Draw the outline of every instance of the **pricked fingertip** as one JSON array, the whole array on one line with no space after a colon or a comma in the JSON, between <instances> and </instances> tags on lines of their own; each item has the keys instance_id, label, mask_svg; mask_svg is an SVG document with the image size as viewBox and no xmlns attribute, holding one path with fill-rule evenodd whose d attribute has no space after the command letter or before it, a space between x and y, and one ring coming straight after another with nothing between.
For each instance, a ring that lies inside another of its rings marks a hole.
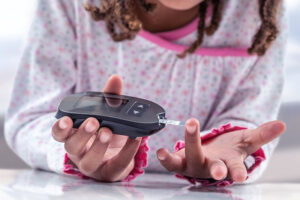
<instances>
[{"instance_id":1,"label":"pricked fingertip","mask_svg":"<svg viewBox=\"0 0 300 200\"><path fill-rule=\"evenodd\" d=\"M190 126L188 125L193 126L197 126L198 123L199 125L199 121L198 120L194 118L191 118L186 121L186 125L187 125Z\"/></svg>"},{"instance_id":2,"label":"pricked fingertip","mask_svg":"<svg viewBox=\"0 0 300 200\"><path fill-rule=\"evenodd\" d=\"M196 133L197 129L197 127L201 126L199 125L199 121L197 119L193 118L190 119L188 119L185 124L187 133L191 135L194 135Z\"/></svg>"},{"instance_id":3,"label":"pricked fingertip","mask_svg":"<svg viewBox=\"0 0 300 200\"><path fill-rule=\"evenodd\" d=\"M186 128L187 128L187 132L191 135L193 135L195 132L197 127L195 126L197 125L187 125Z\"/></svg>"}]
</instances>

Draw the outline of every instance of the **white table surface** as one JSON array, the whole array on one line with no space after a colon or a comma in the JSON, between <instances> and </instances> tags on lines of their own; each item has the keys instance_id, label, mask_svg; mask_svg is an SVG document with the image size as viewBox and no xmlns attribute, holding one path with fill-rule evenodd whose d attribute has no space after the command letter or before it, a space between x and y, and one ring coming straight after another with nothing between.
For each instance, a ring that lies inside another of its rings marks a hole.
<instances>
[{"instance_id":1,"label":"white table surface","mask_svg":"<svg viewBox=\"0 0 300 200\"><path fill-rule=\"evenodd\" d=\"M53 173L30 170L0 170L0 200L9 200L14 199L18 200L29 199L37 199L41 200L46 199L62 199L66 200L71 199L73 200L78 199L88 200L97 199L101 200L112 199L132 199L136 200L143 199L143 200L168 199L177 200L175 199L187 200L192 199L207 200L222 199L245 200L252 199L258 200L262 199L271 200L277 200L275 199L286 200L293 199L300 200L300 183L264 183L244 185L240 185L223 188L218 188L212 187L206 188L199 186L190 185L183 181L176 179L172 175L158 174L146 174L134 180L131 184L117 183L102 183L91 180L84 180L73 177L58 175Z\"/></svg>"}]
</instances>

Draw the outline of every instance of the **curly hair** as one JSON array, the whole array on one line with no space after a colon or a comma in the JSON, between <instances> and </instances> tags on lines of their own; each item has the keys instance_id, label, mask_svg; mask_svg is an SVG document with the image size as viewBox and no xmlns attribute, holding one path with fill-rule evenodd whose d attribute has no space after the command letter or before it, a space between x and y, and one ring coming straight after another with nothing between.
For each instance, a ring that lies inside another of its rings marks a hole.
<instances>
[{"instance_id":1,"label":"curly hair","mask_svg":"<svg viewBox=\"0 0 300 200\"><path fill-rule=\"evenodd\" d=\"M146 0L101 0L101 7L93 6L87 3L84 6L86 10L90 12L92 18L97 21L104 20L108 31L114 41L122 41L127 39L132 40L142 28L142 23L138 18L134 11L134 4L137 2L144 8L146 12L150 12L155 9L156 5L152 3L146 3ZM256 54L260 56L264 55L273 42L277 37L279 32L276 18L279 6L282 0L259 0L259 14L262 22L260 27L253 39L253 42L251 46L248 50L249 54ZM224 0L204 0L199 6L199 18L197 38L188 48L178 55L181 59L188 54L194 53L201 45L205 34L212 35L216 32L222 19L222 14L224 7ZM205 18L208 8L209 3L211 3L213 8L212 18L210 23L207 27L205 23ZM117 31L115 27L119 27Z\"/></svg>"}]
</instances>

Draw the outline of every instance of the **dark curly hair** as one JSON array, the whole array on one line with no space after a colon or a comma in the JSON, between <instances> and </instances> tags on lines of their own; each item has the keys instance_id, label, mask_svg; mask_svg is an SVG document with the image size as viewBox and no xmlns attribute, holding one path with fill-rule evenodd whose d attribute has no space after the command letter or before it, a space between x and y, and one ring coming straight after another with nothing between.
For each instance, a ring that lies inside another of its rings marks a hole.
<instances>
[{"instance_id":1,"label":"dark curly hair","mask_svg":"<svg viewBox=\"0 0 300 200\"><path fill-rule=\"evenodd\" d=\"M146 0L101 0L101 7L92 6L87 3L84 6L87 11L89 11L93 19L97 21L104 20L108 31L114 41L122 41L128 39L133 39L142 28L142 24L134 12L134 4L138 2L148 13L155 9L156 5L151 3L146 3ZM253 42L251 46L248 50L249 54L256 54L260 56L264 55L267 50L276 38L279 32L276 18L279 5L283 0L259 0L259 14L262 22L260 27L253 39ZM222 14L224 6L224 0L206 0L199 4L199 16L198 33L197 38L185 51L178 55L181 59L190 53L194 53L203 42L204 34L213 35L218 28L222 18ZM212 18L210 24L206 27L205 18L209 3L212 3L213 9ZM115 25L119 28L118 33L115 29Z\"/></svg>"}]
</instances>

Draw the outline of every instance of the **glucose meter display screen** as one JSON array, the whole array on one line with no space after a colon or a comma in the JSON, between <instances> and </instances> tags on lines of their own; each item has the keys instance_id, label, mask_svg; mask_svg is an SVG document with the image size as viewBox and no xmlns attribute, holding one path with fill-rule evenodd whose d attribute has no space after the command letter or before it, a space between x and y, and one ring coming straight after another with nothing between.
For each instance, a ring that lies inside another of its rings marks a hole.
<instances>
[{"instance_id":1,"label":"glucose meter display screen","mask_svg":"<svg viewBox=\"0 0 300 200\"><path fill-rule=\"evenodd\" d=\"M116 98L99 96L84 96L79 99L79 100L75 105L75 109L85 110L88 111L107 110L118 112L129 102L129 100L120 98Z\"/></svg>"}]
</instances>

